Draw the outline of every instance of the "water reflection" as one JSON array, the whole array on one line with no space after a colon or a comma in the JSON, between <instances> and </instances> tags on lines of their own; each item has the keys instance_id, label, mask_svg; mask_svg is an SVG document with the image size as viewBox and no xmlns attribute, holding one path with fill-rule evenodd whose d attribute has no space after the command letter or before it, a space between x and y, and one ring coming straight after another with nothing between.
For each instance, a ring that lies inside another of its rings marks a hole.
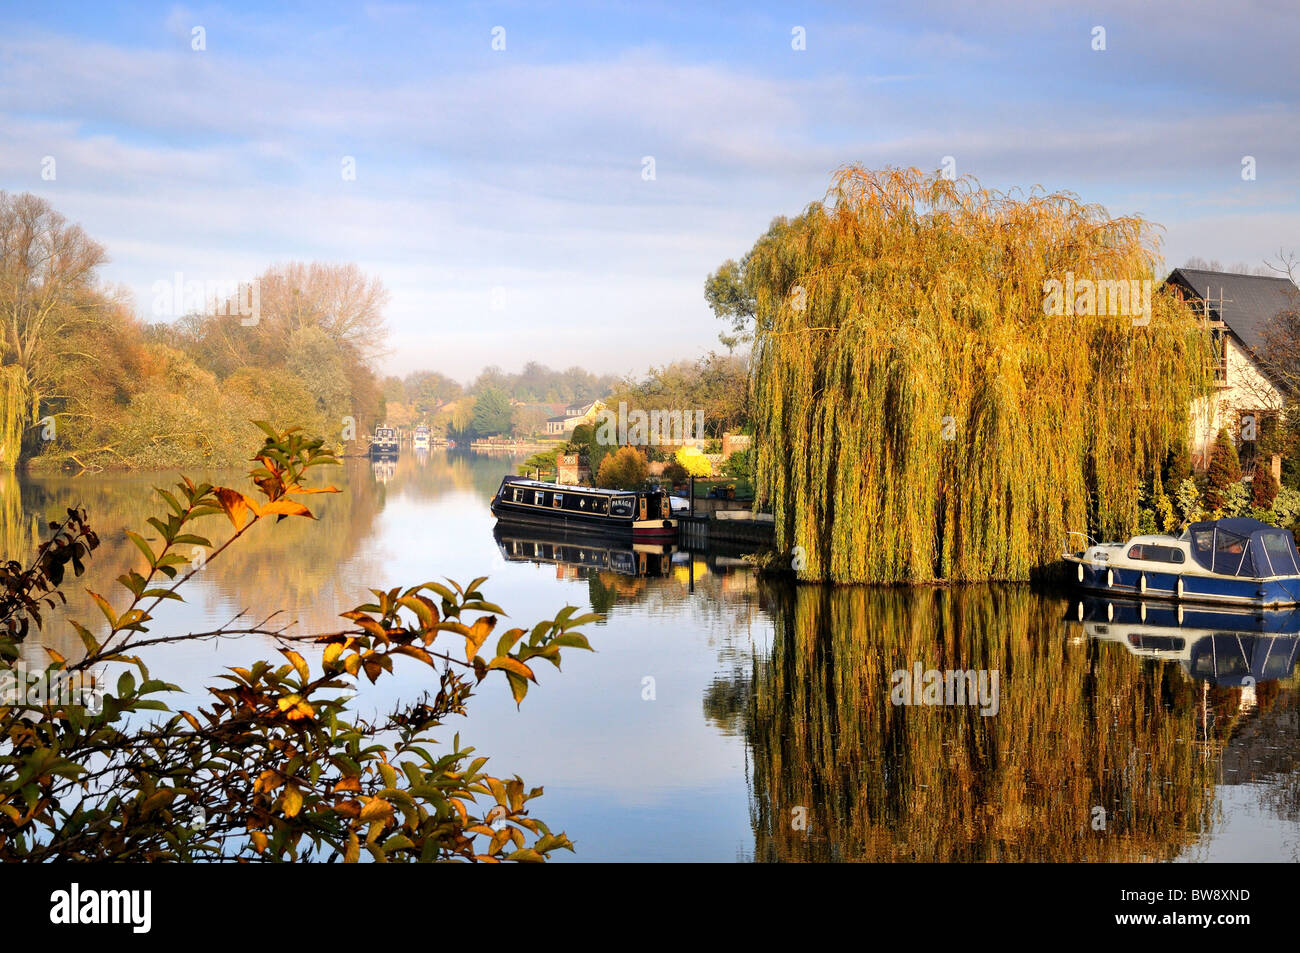
<instances>
[{"instance_id":1,"label":"water reflection","mask_svg":"<svg viewBox=\"0 0 1300 953\"><path fill-rule=\"evenodd\" d=\"M1065 620L1067 603L1018 587L985 586L923 591L798 588L774 596L775 634L771 654L756 661L745 719L754 754L753 780L756 857L763 860L1171 860L1211 832L1221 761L1247 717L1273 748L1293 746L1296 699L1294 643L1262 648L1262 672L1273 658L1283 660L1273 679L1254 686L1257 709L1240 706L1241 688L1200 681L1174 660L1136 658L1131 647L1080 636L1081 623ZM1001 672L1001 698L997 716L984 717L973 706L902 706L890 698L891 675L918 662L926 668ZM1256 716L1276 711L1286 716L1266 723ZM1188 657L1190 669L1201 663L1199 654Z\"/></svg>"},{"instance_id":2,"label":"water reflection","mask_svg":"<svg viewBox=\"0 0 1300 953\"><path fill-rule=\"evenodd\" d=\"M574 604L607 614L591 633L596 654L578 653L517 711L505 692L480 694L463 734L503 768L547 787L543 816L578 842L577 859L1016 860L1221 859L1242 851L1248 859L1296 859L1300 851L1300 705L1296 674L1300 613L1245 615L1077 601L1014 586L873 590L761 584L738 553L702 553L495 526L487 503L512 460L436 450L388 461L350 460L330 478L344 492L312 499L320 522L290 520L268 527L203 571L187 605L166 606L168 627L216 625L238 612L264 613L289 606L304 629L333 627L338 613L365 599L365 588L488 574L490 597L523 623ZM83 588L106 592L139 555L122 532L159 511L149 492L164 475L0 478L0 536L5 556L30 556L46 521L81 503L105 542L70 595L77 618L95 618ZM999 672L1000 697L996 716L969 705L894 705L892 677L920 662L924 669ZM182 650L156 674L197 693L214 672L275 650L243 643ZM425 687L417 673L402 673L358 697L377 709ZM52 627L49 644L68 656L80 649L79 639ZM192 475L239 486L240 474ZM210 533L221 539L229 527L214 517ZM644 695L647 676L658 686L652 700Z\"/></svg>"}]
</instances>

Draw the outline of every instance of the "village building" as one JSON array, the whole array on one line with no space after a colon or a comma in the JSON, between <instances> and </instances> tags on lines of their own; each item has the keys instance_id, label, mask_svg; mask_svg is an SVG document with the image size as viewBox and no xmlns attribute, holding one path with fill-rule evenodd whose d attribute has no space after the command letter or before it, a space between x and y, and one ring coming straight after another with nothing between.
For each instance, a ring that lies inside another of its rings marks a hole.
<instances>
[{"instance_id":1,"label":"village building","mask_svg":"<svg viewBox=\"0 0 1300 953\"><path fill-rule=\"evenodd\" d=\"M1192 405L1189 451L1194 469L1203 470L1208 466L1218 432L1225 428L1240 446L1253 429L1257 435L1278 424L1286 402L1285 388L1269 371L1262 360L1265 343L1265 329L1278 315L1300 307L1300 292L1288 278L1239 274L1190 268L1177 268L1166 278L1166 285L1182 296L1195 310L1204 315L1216 352L1214 393ZM1276 477L1280 477L1281 459L1276 454L1266 462Z\"/></svg>"}]
</instances>

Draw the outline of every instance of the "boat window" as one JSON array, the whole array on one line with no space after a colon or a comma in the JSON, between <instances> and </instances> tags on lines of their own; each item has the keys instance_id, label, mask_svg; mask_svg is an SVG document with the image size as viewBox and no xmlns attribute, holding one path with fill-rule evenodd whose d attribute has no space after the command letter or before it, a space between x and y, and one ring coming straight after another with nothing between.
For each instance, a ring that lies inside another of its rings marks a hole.
<instances>
[{"instance_id":1,"label":"boat window","mask_svg":"<svg viewBox=\"0 0 1300 953\"><path fill-rule=\"evenodd\" d=\"M554 494L553 501L553 506L556 508L561 508L563 501L563 494L558 492Z\"/></svg>"},{"instance_id":2,"label":"boat window","mask_svg":"<svg viewBox=\"0 0 1300 953\"><path fill-rule=\"evenodd\" d=\"M514 501L522 503L524 499L524 491L520 489L516 488L514 491Z\"/></svg>"},{"instance_id":3,"label":"boat window","mask_svg":"<svg viewBox=\"0 0 1300 953\"><path fill-rule=\"evenodd\" d=\"M1300 565L1296 560L1296 551L1293 539L1290 535L1282 532L1263 532L1258 536L1263 546L1269 565L1272 574L1276 575L1300 573Z\"/></svg>"},{"instance_id":4,"label":"boat window","mask_svg":"<svg viewBox=\"0 0 1300 953\"><path fill-rule=\"evenodd\" d=\"M1154 544L1136 544L1129 549L1127 556L1131 559L1172 563L1183 563L1185 559L1184 551L1176 547Z\"/></svg>"}]
</instances>

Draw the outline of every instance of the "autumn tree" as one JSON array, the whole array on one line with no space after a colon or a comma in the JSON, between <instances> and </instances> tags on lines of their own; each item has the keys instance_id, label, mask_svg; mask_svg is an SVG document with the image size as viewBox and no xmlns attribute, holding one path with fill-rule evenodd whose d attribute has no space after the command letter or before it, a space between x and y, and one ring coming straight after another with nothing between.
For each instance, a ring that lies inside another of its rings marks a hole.
<instances>
[{"instance_id":1,"label":"autumn tree","mask_svg":"<svg viewBox=\"0 0 1300 953\"><path fill-rule=\"evenodd\" d=\"M648 462L644 454L635 448L629 446L625 446L604 458L600 464L595 481L596 487L630 490L641 488L648 476Z\"/></svg>"},{"instance_id":2,"label":"autumn tree","mask_svg":"<svg viewBox=\"0 0 1300 953\"><path fill-rule=\"evenodd\" d=\"M108 260L103 246L89 238L80 226L70 223L44 199L29 193L13 195L0 190L0 469L13 469L18 459L23 429L40 416L41 402L50 398L66 378L66 362L74 356L91 357L76 350L83 330L111 306L97 288L97 270Z\"/></svg>"}]
</instances>

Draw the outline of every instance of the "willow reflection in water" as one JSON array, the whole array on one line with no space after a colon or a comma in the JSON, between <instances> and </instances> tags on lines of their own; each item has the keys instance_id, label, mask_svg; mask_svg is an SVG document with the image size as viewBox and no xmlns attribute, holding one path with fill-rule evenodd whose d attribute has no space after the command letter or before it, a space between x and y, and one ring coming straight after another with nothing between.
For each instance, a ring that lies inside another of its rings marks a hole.
<instances>
[{"instance_id":1,"label":"willow reflection in water","mask_svg":"<svg viewBox=\"0 0 1300 953\"><path fill-rule=\"evenodd\" d=\"M1063 623L1067 604L1016 586L909 591L801 587L774 595L775 635L770 656L757 659L744 724L753 750L753 819L759 860L1170 860L1210 830L1221 755L1240 715L1242 688L1196 681L1176 664L1142 661L1086 637L1077 623ZM918 662L926 669L996 670L1001 674L998 714L985 717L976 706L902 706L890 701L891 675ZM1254 687L1260 710L1279 706L1294 714L1296 699L1293 656L1286 678Z\"/></svg>"}]
</instances>

